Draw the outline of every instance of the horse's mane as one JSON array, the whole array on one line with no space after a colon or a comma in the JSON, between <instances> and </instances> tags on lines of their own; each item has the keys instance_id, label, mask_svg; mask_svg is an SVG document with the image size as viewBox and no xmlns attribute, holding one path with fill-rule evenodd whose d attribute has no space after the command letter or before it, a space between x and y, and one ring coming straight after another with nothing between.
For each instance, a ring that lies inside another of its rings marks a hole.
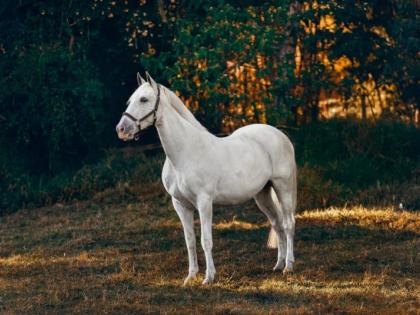
<instances>
[{"instance_id":1,"label":"horse's mane","mask_svg":"<svg viewBox=\"0 0 420 315\"><path fill-rule=\"evenodd\" d=\"M171 106L175 109L178 114L194 126L201 130L207 130L204 126L200 124L200 123L188 109L183 103L182 101L176 94L166 87L164 87L165 92L166 92L169 97Z\"/></svg>"}]
</instances>

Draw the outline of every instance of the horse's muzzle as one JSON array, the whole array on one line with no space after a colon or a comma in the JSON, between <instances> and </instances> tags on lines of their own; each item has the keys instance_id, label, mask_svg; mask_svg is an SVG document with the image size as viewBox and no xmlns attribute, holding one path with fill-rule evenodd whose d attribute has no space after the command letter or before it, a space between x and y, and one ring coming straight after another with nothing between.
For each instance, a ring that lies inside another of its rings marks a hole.
<instances>
[{"instance_id":1,"label":"horse's muzzle","mask_svg":"<svg viewBox=\"0 0 420 315\"><path fill-rule=\"evenodd\" d=\"M119 139L124 140L122 141L127 141L131 140L135 138L135 134L133 129L122 121L120 121L120 122L116 127L116 131Z\"/></svg>"}]
</instances>

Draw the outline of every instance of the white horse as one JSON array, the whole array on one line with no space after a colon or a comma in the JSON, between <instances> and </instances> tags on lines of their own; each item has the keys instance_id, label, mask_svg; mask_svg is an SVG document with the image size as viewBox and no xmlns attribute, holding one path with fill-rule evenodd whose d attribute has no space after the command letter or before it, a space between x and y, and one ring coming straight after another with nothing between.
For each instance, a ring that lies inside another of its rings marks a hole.
<instances>
[{"instance_id":1,"label":"white horse","mask_svg":"<svg viewBox=\"0 0 420 315\"><path fill-rule=\"evenodd\" d=\"M146 73L147 81L137 74L139 86L129 99L127 108L116 128L119 138L126 141L137 138L140 131L152 125L156 126L166 157L162 173L162 180L165 188L172 197L173 205L182 223L188 252L189 264L189 272L183 285L196 278L198 268L194 227L194 211L198 210L201 223L201 244L205 254L206 272L203 284L209 284L213 282L216 273L212 256L212 227L213 205L235 205L254 198L259 208L270 220L275 241L274 247L278 247L278 257L274 270L283 269L284 274L292 271L294 262L293 245L295 222L294 216L296 204L296 168L293 145L284 133L271 126L260 124L249 125L238 129L231 136L219 138L211 134L199 123L176 95L166 87L159 85Z\"/></svg>"}]
</instances>

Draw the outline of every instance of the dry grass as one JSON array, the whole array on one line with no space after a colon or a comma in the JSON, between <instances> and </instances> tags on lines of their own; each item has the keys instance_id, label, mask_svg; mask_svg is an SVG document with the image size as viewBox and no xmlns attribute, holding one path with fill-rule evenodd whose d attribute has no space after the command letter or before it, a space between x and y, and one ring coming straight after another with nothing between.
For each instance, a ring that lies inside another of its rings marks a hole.
<instances>
[{"instance_id":1,"label":"dry grass","mask_svg":"<svg viewBox=\"0 0 420 315\"><path fill-rule=\"evenodd\" d=\"M214 258L218 271L216 283L210 287L202 287L199 281L186 288L180 287L187 270L187 258L181 226L166 196L157 184L154 190L140 190L138 201L111 203L102 201L103 195L89 202L55 206L34 210L21 210L11 215L0 218L0 311L6 314L39 313L176 313L307 314L418 314L420 287L419 272L420 232L420 213L358 207L348 209L336 208L319 211L304 212L298 216L295 247L297 260L295 274L285 277L270 270L274 266L276 253L264 247L268 231L266 220L252 203L240 207L216 209ZM201 274L204 268L201 249L199 250Z\"/></svg>"}]
</instances>

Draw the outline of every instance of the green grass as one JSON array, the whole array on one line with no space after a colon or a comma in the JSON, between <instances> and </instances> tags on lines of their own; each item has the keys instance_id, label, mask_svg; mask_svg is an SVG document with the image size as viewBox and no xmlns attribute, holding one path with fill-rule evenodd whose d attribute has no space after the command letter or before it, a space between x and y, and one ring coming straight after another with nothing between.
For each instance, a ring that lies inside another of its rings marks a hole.
<instances>
[{"instance_id":1,"label":"green grass","mask_svg":"<svg viewBox=\"0 0 420 315\"><path fill-rule=\"evenodd\" d=\"M214 223L214 256L217 272L215 285L205 287L201 285L204 270L203 253L199 247L200 279L188 287L181 286L188 268L182 228L168 197L158 181L145 185L139 184L135 187L136 197L130 195L125 200L114 197L115 191L102 192L91 200L30 210L22 210L0 218L0 311L6 314L120 313L129 314L147 313L262 314L418 314L420 287L419 261L420 243L420 214L413 212L358 207L340 208L302 212L298 215L295 246L296 264L295 273L287 276L270 271L275 264L276 252L264 247L269 228L266 219L252 202L239 207L216 208Z\"/></svg>"}]
</instances>

